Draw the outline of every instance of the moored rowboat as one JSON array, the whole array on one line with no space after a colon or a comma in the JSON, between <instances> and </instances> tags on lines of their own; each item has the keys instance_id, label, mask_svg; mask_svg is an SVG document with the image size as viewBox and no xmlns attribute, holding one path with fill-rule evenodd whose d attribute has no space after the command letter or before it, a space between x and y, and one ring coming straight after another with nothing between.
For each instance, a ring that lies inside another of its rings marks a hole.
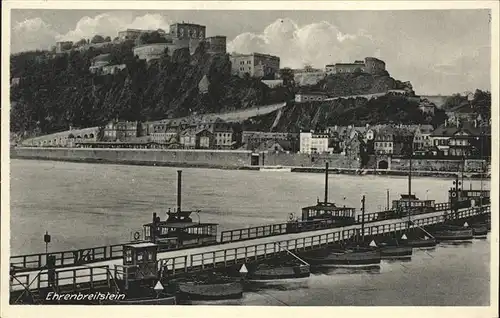
<instances>
[{"instance_id":1,"label":"moored rowboat","mask_svg":"<svg viewBox=\"0 0 500 318\"><path fill-rule=\"evenodd\" d=\"M458 241L456 240L462 241L471 240L473 237L473 230L470 228L456 227L452 227L448 226L436 231L435 230L434 237L439 241Z\"/></svg>"},{"instance_id":2,"label":"moored rowboat","mask_svg":"<svg viewBox=\"0 0 500 318\"><path fill-rule=\"evenodd\" d=\"M407 245L412 247L415 248L434 247L437 245L437 242L435 238L429 238L425 239L411 239L406 242Z\"/></svg>"},{"instance_id":3,"label":"moored rowboat","mask_svg":"<svg viewBox=\"0 0 500 318\"><path fill-rule=\"evenodd\" d=\"M471 227L473 232L473 236L476 237L482 237L487 236L488 232L488 228L486 226L482 225L473 224Z\"/></svg>"},{"instance_id":4,"label":"moored rowboat","mask_svg":"<svg viewBox=\"0 0 500 318\"><path fill-rule=\"evenodd\" d=\"M241 298L243 294L243 287L240 282L218 283L201 283L187 282L185 283L180 283L178 286L179 294L182 298L186 298L192 300L210 300L233 299Z\"/></svg>"},{"instance_id":5,"label":"moored rowboat","mask_svg":"<svg viewBox=\"0 0 500 318\"><path fill-rule=\"evenodd\" d=\"M344 267L361 267L377 265L381 263L381 255L379 251L375 250L349 249L344 250L330 250L327 255L313 256L303 256L304 260L308 262L313 265L333 266Z\"/></svg>"},{"instance_id":6,"label":"moored rowboat","mask_svg":"<svg viewBox=\"0 0 500 318\"><path fill-rule=\"evenodd\" d=\"M291 279L306 278L310 276L310 265L286 265L277 267L273 266L261 266L256 269L248 274L247 279L250 281L265 281L276 280Z\"/></svg>"}]
</instances>

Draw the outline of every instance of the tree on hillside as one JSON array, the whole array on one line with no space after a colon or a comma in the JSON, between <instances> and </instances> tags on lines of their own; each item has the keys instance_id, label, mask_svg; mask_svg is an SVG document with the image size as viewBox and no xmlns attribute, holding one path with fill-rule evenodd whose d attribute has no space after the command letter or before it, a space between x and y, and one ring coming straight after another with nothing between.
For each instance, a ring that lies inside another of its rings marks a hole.
<instances>
[{"instance_id":1,"label":"tree on hillside","mask_svg":"<svg viewBox=\"0 0 500 318\"><path fill-rule=\"evenodd\" d=\"M434 114L434 115L431 120L430 123L434 128L436 128L444 123L448 117L447 116L445 110L437 108L436 107Z\"/></svg>"},{"instance_id":2,"label":"tree on hillside","mask_svg":"<svg viewBox=\"0 0 500 318\"><path fill-rule=\"evenodd\" d=\"M488 91L484 91L477 89L476 89L471 102L472 105L481 116L484 120L489 120L491 117L491 93Z\"/></svg>"},{"instance_id":3,"label":"tree on hillside","mask_svg":"<svg viewBox=\"0 0 500 318\"><path fill-rule=\"evenodd\" d=\"M462 96L461 94L457 93L450 96L449 96L445 101L442 108L445 110L451 109L458 106L467 101L467 96Z\"/></svg>"},{"instance_id":4,"label":"tree on hillside","mask_svg":"<svg viewBox=\"0 0 500 318\"><path fill-rule=\"evenodd\" d=\"M153 31L153 32L144 33L136 40L136 44L139 45L145 44L160 43L167 43L168 41L167 39L158 32L157 31Z\"/></svg>"},{"instance_id":5,"label":"tree on hillside","mask_svg":"<svg viewBox=\"0 0 500 318\"><path fill-rule=\"evenodd\" d=\"M104 39L104 42L111 42L111 38L112 37L108 36Z\"/></svg>"},{"instance_id":6,"label":"tree on hillside","mask_svg":"<svg viewBox=\"0 0 500 318\"><path fill-rule=\"evenodd\" d=\"M87 44L87 40L86 39L82 39L74 43L74 46L77 47L83 46Z\"/></svg>"},{"instance_id":7,"label":"tree on hillside","mask_svg":"<svg viewBox=\"0 0 500 318\"><path fill-rule=\"evenodd\" d=\"M105 42L105 39L100 35L96 35L92 38L91 42L92 44L96 44Z\"/></svg>"}]
</instances>

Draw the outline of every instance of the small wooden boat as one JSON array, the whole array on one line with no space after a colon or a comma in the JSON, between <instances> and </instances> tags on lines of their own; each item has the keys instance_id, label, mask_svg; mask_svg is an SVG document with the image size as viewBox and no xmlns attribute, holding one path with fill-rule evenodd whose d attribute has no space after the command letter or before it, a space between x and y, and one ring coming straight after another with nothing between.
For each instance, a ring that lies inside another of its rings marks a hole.
<instances>
[{"instance_id":1,"label":"small wooden boat","mask_svg":"<svg viewBox=\"0 0 500 318\"><path fill-rule=\"evenodd\" d=\"M486 225L476 224L472 224L471 227L473 232L473 236L476 237L486 237L488 233L488 227L487 229Z\"/></svg>"},{"instance_id":2,"label":"small wooden boat","mask_svg":"<svg viewBox=\"0 0 500 318\"><path fill-rule=\"evenodd\" d=\"M187 282L179 283L178 288L180 298L191 300L212 300L235 299L242 298L243 294L243 286L241 282L237 281L231 282L223 282L219 283L203 282Z\"/></svg>"},{"instance_id":3,"label":"small wooden boat","mask_svg":"<svg viewBox=\"0 0 500 318\"><path fill-rule=\"evenodd\" d=\"M423 238L410 238L407 240L400 241L403 243L401 244L405 244L414 248L427 248L434 247L437 245L437 241L435 238L425 237Z\"/></svg>"},{"instance_id":4,"label":"small wooden boat","mask_svg":"<svg viewBox=\"0 0 500 318\"><path fill-rule=\"evenodd\" d=\"M437 241L467 241L473 239L473 232L472 228L467 228L456 226L450 225L446 225L437 230L433 234Z\"/></svg>"},{"instance_id":5,"label":"small wooden boat","mask_svg":"<svg viewBox=\"0 0 500 318\"><path fill-rule=\"evenodd\" d=\"M381 245L380 248L381 257L384 259L393 258L400 258L411 257L413 252L413 247L411 246L399 245Z\"/></svg>"},{"instance_id":6,"label":"small wooden boat","mask_svg":"<svg viewBox=\"0 0 500 318\"><path fill-rule=\"evenodd\" d=\"M484 227L488 230L486 231L491 231L491 222L476 222L478 223L474 223L470 226L472 227L473 227L473 228L477 226L480 227Z\"/></svg>"},{"instance_id":7,"label":"small wooden boat","mask_svg":"<svg viewBox=\"0 0 500 318\"><path fill-rule=\"evenodd\" d=\"M376 243L373 241L369 244L371 245L359 247L359 249L363 249L369 251L379 251L382 259L403 258L408 258L412 256L413 251L413 247L408 245L400 244L399 242L395 241Z\"/></svg>"},{"instance_id":8,"label":"small wooden boat","mask_svg":"<svg viewBox=\"0 0 500 318\"><path fill-rule=\"evenodd\" d=\"M252 281L263 281L291 279L295 279L306 278L310 276L310 266L303 264L292 264L280 266L275 266L264 264L262 264L248 274L247 280Z\"/></svg>"},{"instance_id":9,"label":"small wooden boat","mask_svg":"<svg viewBox=\"0 0 500 318\"><path fill-rule=\"evenodd\" d=\"M355 248L340 249L328 250L327 254L311 256L303 256L304 260L313 265L340 267L362 267L378 265L381 263L381 253L377 250L367 250L354 247Z\"/></svg>"}]
</instances>

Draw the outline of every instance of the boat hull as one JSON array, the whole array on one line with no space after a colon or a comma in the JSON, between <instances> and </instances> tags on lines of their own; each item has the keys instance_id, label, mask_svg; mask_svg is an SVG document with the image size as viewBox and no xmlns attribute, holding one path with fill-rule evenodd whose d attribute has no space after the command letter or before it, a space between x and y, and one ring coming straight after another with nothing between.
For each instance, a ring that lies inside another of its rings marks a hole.
<instances>
[{"instance_id":1,"label":"boat hull","mask_svg":"<svg viewBox=\"0 0 500 318\"><path fill-rule=\"evenodd\" d=\"M424 239L418 240L420 239L416 239L414 240L408 240L407 245L412 247L415 248L431 247L435 247L437 245L437 241L434 239Z\"/></svg>"},{"instance_id":2,"label":"boat hull","mask_svg":"<svg viewBox=\"0 0 500 318\"><path fill-rule=\"evenodd\" d=\"M486 226L478 226L474 225L476 226L472 226L473 234L474 237L482 237L487 236L488 232L488 230Z\"/></svg>"},{"instance_id":3,"label":"boat hull","mask_svg":"<svg viewBox=\"0 0 500 318\"><path fill-rule=\"evenodd\" d=\"M381 257L384 258L405 257L411 257L413 250L412 246L386 246L380 248Z\"/></svg>"},{"instance_id":4,"label":"boat hull","mask_svg":"<svg viewBox=\"0 0 500 318\"><path fill-rule=\"evenodd\" d=\"M445 229L437 231L433 234L437 241L464 241L473 239L473 230L471 229Z\"/></svg>"},{"instance_id":5,"label":"boat hull","mask_svg":"<svg viewBox=\"0 0 500 318\"><path fill-rule=\"evenodd\" d=\"M306 278L310 276L310 266L290 266L288 267L268 268L262 269L258 269L251 273L247 276L247 280L252 281L264 281L289 279L302 278Z\"/></svg>"},{"instance_id":6,"label":"boat hull","mask_svg":"<svg viewBox=\"0 0 500 318\"><path fill-rule=\"evenodd\" d=\"M186 283L180 283L178 287L180 297L189 299L190 300L214 300L233 299L237 299L242 298L243 294L243 285L239 282L233 282L231 283L208 284Z\"/></svg>"},{"instance_id":7,"label":"boat hull","mask_svg":"<svg viewBox=\"0 0 500 318\"><path fill-rule=\"evenodd\" d=\"M332 252L322 257L315 257L303 256L304 260L309 263L315 265L333 266L344 267L351 267L370 266L377 265L381 263L381 253L378 251L372 250L374 251L364 251L342 252Z\"/></svg>"}]
</instances>

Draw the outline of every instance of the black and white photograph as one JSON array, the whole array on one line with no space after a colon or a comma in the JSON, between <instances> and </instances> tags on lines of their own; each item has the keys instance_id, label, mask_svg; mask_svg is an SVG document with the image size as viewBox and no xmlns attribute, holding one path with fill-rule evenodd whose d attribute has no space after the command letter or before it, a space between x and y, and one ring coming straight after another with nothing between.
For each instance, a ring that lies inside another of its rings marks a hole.
<instances>
[{"instance_id":1,"label":"black and white photograph","mask_svg":"<svg viewBox=\"0 0 500 318\"><path fill-rule=\"evenodd\" d=\"M2 14L2 129L2 317L17 317L13 310L36 307L40 315L47 306L119 309L127 315L124 305L163 308L205 308L195 316L208 315L211 308L225 306L230 308L283 307L457 307L478 308L475 317L498 316L498 2L443 1L442 6L416 1L413 7L403 9L404 1L378 2L274 2L274 6L259 2L205 2L171 5L166 2L104 3L44 1L32 5L8 0Z\"/></svg>"}]
</instances>

